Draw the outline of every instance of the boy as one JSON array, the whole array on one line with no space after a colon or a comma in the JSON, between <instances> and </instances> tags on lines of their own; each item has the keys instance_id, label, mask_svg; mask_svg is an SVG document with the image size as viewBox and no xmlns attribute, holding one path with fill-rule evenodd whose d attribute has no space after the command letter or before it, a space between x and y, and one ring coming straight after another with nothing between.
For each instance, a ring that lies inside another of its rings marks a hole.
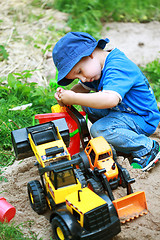
<instances>
[{"instance_id":1,"label":"boy","mask_svg":"<svg viewBox=\"0 0 160 240\"><path fill-rule=\"evenodd\" d=\"M125 56L126 55L116 48L110 51L104 51L105 46L109 41L109 39L101 39L97 42L91 35L81 32L69 32L58 41L53 50L53 60L59 72L58 77L58 84L62 86L68 85L75 79L80 79L79 83L73 86L72 90L65 90L60 87L56 90L55 97L60 105L82 105L92 123L91 130L92 137L102 136L110 143L114 146L116 150L126 154L132 154L132 166L135 168L140 168L144 171L148 170L153 167L160 157L159 143L148 138L156 129L160 120L160 115L153 92L146 78L137 66Z\"/></svg>"}]
</instances>

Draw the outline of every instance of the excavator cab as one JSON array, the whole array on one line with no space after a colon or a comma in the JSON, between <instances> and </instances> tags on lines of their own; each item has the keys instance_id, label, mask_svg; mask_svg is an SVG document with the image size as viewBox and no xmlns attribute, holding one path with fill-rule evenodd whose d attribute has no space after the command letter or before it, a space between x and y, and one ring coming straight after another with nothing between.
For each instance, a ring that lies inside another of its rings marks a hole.
<instances>
[{"instance_id":1,"label":"excavator cab","mask_svg":"<svg viewBox=\"0 0 160 240\"><path fill-rule=\"evenodd\" d=\"M60 188L65 187L71 185L77 184L76 178L72 167L68 167L67 169L62 171L63 170L55 171L50 171L50 176L49 176L56 190Z\"/></svg>"},{"instance_id":2,"label":"excavator cab","mask_svg":"<svg viewBox=\"0 0 160 240\"><path fill-rule=\"evenodd\" d=\"M84 151L85 151L89 161L91 169L93 170L95 168L101 169L105 168L106 170L104 174L109 182L112 181L118 180L118 169L113 158L112 150L110 146L105 139L101 136L100 137L94 138L89 141Z\"/></svg>"}]
</instances>

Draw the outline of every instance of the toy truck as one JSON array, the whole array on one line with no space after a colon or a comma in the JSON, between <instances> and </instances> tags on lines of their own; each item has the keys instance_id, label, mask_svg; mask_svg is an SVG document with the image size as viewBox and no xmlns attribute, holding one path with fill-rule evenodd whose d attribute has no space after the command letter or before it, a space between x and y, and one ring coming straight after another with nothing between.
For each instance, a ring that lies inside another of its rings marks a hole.
<instances>
[{"instance_id":1,"label":"toy truck","mask_svg":"<svg viewBox=\"0 0 160 240\"><path fill-rule=\"evenodd\" d=\"M78 153L76 157L82 161L79 166L83 172L86 177L88 183L88 187L97 193L102 192L103 190L107 192L109 197L115 206L118 213L119 217L123 223L130 220L147 213L147 205L144 191L140 191L135 193L134 194L131 185L135 180L131 178L129 172L124 168L116 161L117 157L116 152L112 145L108 144L108 143L102 136L91 139L87 125L86 121L82 115L72 106L67 106L66 109L67 111L77 123L81 140L82 146L84 150L82 152ZM127 196L115 200L112 191L119 186L123 186L122 187L127 189Z\"/></svg>"},{"instance_id":2,"label":"toy truck","mask_svg":"<svg viewBox=\"0 0 160 240\"><path fill-rule=\"evenodd\" d=\"M37 180L30 181L27 185L29 198L31 207L36 213L41 214L45 212L49 206L51 213L50 219L55 239L67 239L65 240L74 239L76 240L81 239L91 240L98 239L110 239L119 233L121 229L117 212L110 198L105 194L101 193L97 194L92 191L86 186L86 182L81 170L74 167L80 164L81 159L78 157L71 158L69 153L65 144L69 145L69 131L65 119L60 119L54 121L30 127L12 131L12 140L15 153L18 159L24 158L26 152L26 156L30 155L35 155L37 160L36 165L38 168L41 182Z\"/></svg>"}]
</instances>

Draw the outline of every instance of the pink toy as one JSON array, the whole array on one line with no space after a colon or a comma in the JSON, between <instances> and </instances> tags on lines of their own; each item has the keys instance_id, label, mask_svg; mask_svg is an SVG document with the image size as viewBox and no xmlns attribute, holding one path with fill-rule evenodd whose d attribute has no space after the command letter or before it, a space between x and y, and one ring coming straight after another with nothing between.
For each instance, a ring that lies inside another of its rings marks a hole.
<instances>
[{"instance_id":1,"label":"pink toy","mask_svg":"<svg viewBox=\"0 0 160 240\"><path fill-rule=\"evenodd\" d=\"M6 221L6 222L10 222L10 221L15 215L16 211L15 207L14 207L9 203L7 202L5 198L1 197L0 198L0 222L2 222L2 223Z\"/></svg>"}]
</instances>

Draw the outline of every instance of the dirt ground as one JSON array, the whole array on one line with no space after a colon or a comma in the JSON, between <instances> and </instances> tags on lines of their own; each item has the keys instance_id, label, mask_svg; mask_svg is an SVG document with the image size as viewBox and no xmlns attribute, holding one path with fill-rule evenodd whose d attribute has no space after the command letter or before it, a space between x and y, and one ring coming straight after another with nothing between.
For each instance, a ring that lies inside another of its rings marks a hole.
<instances>
[{"instance_id":1,"label":"dirt ground","mask_svg":"<svg viewBox=\"0 0 160 240\"><path fill-rule=\"evenodd\" d=\"M1 76L6 75L10 72L20 72L27 69L41 69L33 75L33 81L36 81L43 85L48 84L46 80L48 76L54 77L55 71L52 60L49 56L52 54L48 51L44 58L39 50L35 48L30 44L26 45L25 38L26 34L30 34L34 39L38 30L46 28L48 22L55 25L57 29L63 28L67 29L66 23L67 15L51 10L46 10L43 20L28 24L24 21L25 11L29 11L28 8L24 8L26 1L17 1L19 0L7 1L0 1L0 7L4 10L0 14L0 19L3 19L3 24L0 25L0 40L1 44L8 43L9 59L7 62L0 62L1 66ZM52 235L52 231L48 219L49 214L39 216L31 209L28 198L26 185L29 181L35 179L39 179L37 169L34 165L36 159L32 157L19 161L15 161L14 164L8 167L3 174L8 180L8 182L0 182L0 188L1 196L5 197L16 209L16 214L14 218L11 222L18 224L22 222L31 221L31 231L37 234L45 240L49 240ZM128 160L121 157L119 160L123 166L129 170L131 177L134 177L136 181L133 185L134 192L144 190L146 195L148 210L148 214L122 225L122 232L116 236L113 240L131 240L135 239L148 240L160 240L160 216L159 212L160 192L160 181L158 176L160 175L160 166L159 162L150 172L143 173L139 170L135 170L130 167ZM152 61L160 56L160 46L159 42L160 36L160 23L155 22L145 24L131 23L106 23L103 28L102 33L102 37L107 37L111 40L107 48L117 47L126 53L129 58L139 65L144 65ZM16 9L19 20L19 24L13 24L13 15L9 14L11 7ZM13 38L15 28L22 40L17 43ZM152 137L160 143L160 127ZM121 188L114 191L115 195L122 196L125 194L124 189ZM28 231L27 227L24 231ZM51 20L50 16L54 18Z\"/></svg>"},{"instance_id":2,"label":"dirt ground","mask_svg":"<svg viewBox=\"0 0 160 240\"><path fill-rule=\"evenodd\" d=\"M14 164L8 167L3 174L8 180L8 182L0 182L0 191L2 192L1 196L5 197L9 203L11 203L16 209L16 216L10 221L19 224L23 222L31 221L30 230L38 235L38 240L41 236L45 240L49 240L52 235L52 230L48 220L49 218L49 211L44 215L38 215L31 209L28 197L27 188L27 183L32 180L39 179L38 174L37 167L33 166L37 159L34 157L24 159L23 161L15 161ZM119 157L119 162L125 167L129 170L131 177L135 178L136 182L132 185L134 192L139 191L145 191L148 209L148 214L121 225L121 232L113 240L132 240L137 239L146 240L160 240L160 217L159 212L160 190L160 181L159 177L160 171L160 166L159 162L150 172L141 172L141 170L136 170L131 168L129 164L128 159L124 159L123 157ZM126 195L126 190L120 187L113 192L116 198L118 198ZM160 142L160 128L158 128L156 132L153 136L153 138ZM28 229L23 228L24 232L28 232Z\"/></svg>"}]
</instances>

